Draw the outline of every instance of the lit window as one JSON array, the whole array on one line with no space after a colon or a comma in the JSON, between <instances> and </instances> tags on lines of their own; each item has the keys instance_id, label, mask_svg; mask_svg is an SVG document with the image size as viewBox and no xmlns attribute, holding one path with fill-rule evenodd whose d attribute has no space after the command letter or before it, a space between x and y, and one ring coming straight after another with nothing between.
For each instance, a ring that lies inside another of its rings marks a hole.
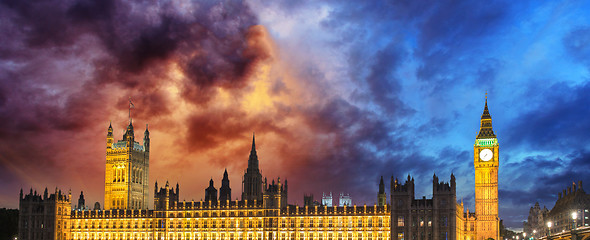
<instances>
[{"instance_id":1,"label":"lit window","mask_svg":"<svg viewBox=\"0 0 590 240\"><path fill-rule=\"evenodd\" d=\"M397 226L403 227L404 225L405 227L404 221L404 217L402 216L398 216L397 222Z\"/></svg>"}]
</instances>

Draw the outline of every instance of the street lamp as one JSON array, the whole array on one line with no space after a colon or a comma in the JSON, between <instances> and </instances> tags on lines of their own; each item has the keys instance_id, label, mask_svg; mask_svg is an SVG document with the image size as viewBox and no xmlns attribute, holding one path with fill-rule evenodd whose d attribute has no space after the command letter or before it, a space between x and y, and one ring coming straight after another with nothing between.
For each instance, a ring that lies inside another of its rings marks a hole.
<instances>
[{"instance_id":1,"label":"street lamp","mask_svg":"<svg viewBox=\"0 0 590 240\"><path fill-rule=\"evenodd\" d=\"M526 239L526 232L523 232L523 240Z\"/></svg>"},{"instance_id":2,"label":"street lamp","mask_svg":"<svg viewBox=\"0 0 590 240\"><path fill-rule=\"evenodd\" d=\"M551 231L552 223L551 221L548 221L547 224L549 232L547 236L550 236L551 235Z\"/></svg>"},{"instance_id":3,"label":"street lamp","mask_svg":"<svg viewBox=\"0 0 590 240\"><path fill-rule=\"evenodd\" d=\"M533 232L533 236L531 237L535 238L536 236L536 229L534 229Z\"/></svg>"},{"instance_id":4,"label":"street lamp","mask_svg":"<svg viewBox=\"0 0 590 240\"><path fill-rule=\"evenodd\" d=\"M577 226L576 227L577 223L576 225L577 215L577 211L573 211L575 212L572 212L572 216L573 222L574 223L573 230L575 230Z\"/></svg>"}]
</instances>

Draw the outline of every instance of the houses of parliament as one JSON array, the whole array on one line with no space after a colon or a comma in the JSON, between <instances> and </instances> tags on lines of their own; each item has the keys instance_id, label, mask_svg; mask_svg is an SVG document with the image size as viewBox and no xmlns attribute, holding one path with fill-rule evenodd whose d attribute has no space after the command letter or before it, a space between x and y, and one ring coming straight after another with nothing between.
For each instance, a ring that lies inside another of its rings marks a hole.
<instances>
[{"instance_id":1,"label":"houses of parliament","mask_svg":"<svg viewBox=\"0 0 590 240\"><path fill-rule=\"evenodd\" d=\"M498 142L493 130L486 99L480 129L474 144L475 192L475 213L465 209L463 203L457 203L455 175L451 174L449 182L439 181L439 177L434 175L432 181L432 198L414 198L415 179L409 175L404 179L391 177L389 202L385 190L385 184L381 176L375 206L328 206L309 201L308 196L303 206L288 204L288 181L279 179L268 182L261 174L254 136L242 182L241 200L233 200L227 169L224 173L219 191L215 188L213 178L205 192L205 198L201 201L179 201L180 185L171 186L167 181L160 189L156 181L151 200L148 182L149 171L150 139L149 132L146 125L142 143L137 142L131 118L122 139L115 142L112 126L108 127L106 141L106 155L104 209L97 202L93 210L82 208L85 204L83 193L79 197L77 207L72 208L72 194L56 189L50 194L46 188L42 196L32 189L25 195L21 189L19 200L19 239L167 239L171 240L214 239L302 239L339 240L368 239L383 240L387 239L404 240L474 240L499 239L498 196ZM153 201L153 209L148 209L148 201Z\"/></svg>"}]
</instances>

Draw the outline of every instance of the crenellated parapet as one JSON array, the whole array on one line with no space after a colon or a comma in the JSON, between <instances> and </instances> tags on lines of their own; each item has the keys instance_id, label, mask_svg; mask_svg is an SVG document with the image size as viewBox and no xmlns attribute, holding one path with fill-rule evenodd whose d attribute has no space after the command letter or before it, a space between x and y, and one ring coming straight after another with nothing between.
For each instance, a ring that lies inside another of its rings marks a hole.
<instances>
[{"instance_id":1,"label":"crenellated parapet","mask_svg":"<svg viewBox=\"0 0 590 240\"><path fill-rule=\"evenodd\" d=\"M57 239L62 236L69 234L68 229L63 226L67 224L70 217L71 205L71 193L66 194L56 188L54 193L49 194L46 187L43 195L38 194L31 188L30 193L24 196L21 188L19 200L19 239Z\"/></svg>"},{"instance_id":2,"label":"crenellated parapet","mask_svg":"<svg viewBox=\"0 0 590 240\"><path fill-rule=\"evenodd\" d=\"M265 177L264 185L264 189L263 196L264 206L267 208L276 208L280 209L287 206L288 194L288 189L287 180L285 180L285 184L282 184L280 178L278 178L276 184L273 178L271 184L267 184L267 181Z\"/></svg>"},{"instance_id":3,"label":"crenellated parapet","mask_svg":"<svg viewBox=\"0 0 590 240\"><path fill-rule=\"evenodd\" d=\"M434 173L433 180L433 194L436 193L447 193L451 194L456 193L456 186L454 174L451 174L450 182L446 182L440 181L439 183L439 178Z\"/></svg>"},{"instance_id":4,"label":"crenellated parapet","mask_svg":"<svg viewBox=\"0 0 590 240\"><path fill-rule=\"evenodd\" d=\"M402 184L397 178L391 183L391 192L405 192L410 194L413 195L414 191L414 178L409 175L408 176L406 182ZM393 180L393 175L392 178Z\"/></svg>"},{"instance_id":5,"label":"crenellated parapet","mask_svg":"<svg viewBox=\"0 0 590 240\"><path fill-rule=\"evenodd\" d=\"M178 203L179 199L179 186L177 182L176 187L176 189L170 187L168 181L166 182L165 187L159 189L159 192L158 189L158 185L156 180L154 191L154 209L157 210L167 210Z\"/></svg>"},{"instance_id":6,"label":"crenellated parapet","mask_svg":"<svg viewBox=\"0 0 590 240\"><path fill-rule=\"evenodd\" d=\"M456 209L455 178L452 174L450 182L443 182L435 175L433 175L432 186L433 189L432 198L426 198L426 196L416 199L414 195L414 180L409 174L407 180L402 184L396 179L392 178L391 189L391 220L395 225L392 224L391 231L391 239L401 240L404 239L419 239L425 237L425 239L455 239L457 211Z\"/></svg>"}]
</instances>

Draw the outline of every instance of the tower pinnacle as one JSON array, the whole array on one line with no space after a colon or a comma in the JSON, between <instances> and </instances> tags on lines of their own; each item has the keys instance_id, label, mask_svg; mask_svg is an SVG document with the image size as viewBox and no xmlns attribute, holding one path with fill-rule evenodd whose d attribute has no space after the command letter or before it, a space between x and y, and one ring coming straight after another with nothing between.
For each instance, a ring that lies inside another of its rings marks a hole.
<instances>
[{"instance_id":1,"label":"tower pinnacle","mask_svg":"<svg viewBox=\"0 0 590 240\"><path fill-rule=\"evenodd\" d=\"M255 152L254 153L256 152L255 145L255 133L253 133L253 137L252 142L251 152Z\"/></svg>"},{"instance_id":2,"label":"tower pinnacle","mask_svg":"<svg viewBox=\"0 0 590 240\"><path fill-rule=\"evenodd\" d=\"M493 131L492 126L492 119L490 114L489 111L487 103L487 92L486 92L484 109L481 118L481 123L480 130L476 138L478 139L491 138L496 138L496 136Z\"/></svg>"},{"instance_id":3,"label":"tower pinnacle","mask_svg":"<svg viewBox=\"0 0 590 240\"><path fill-rule=\"evenodd\" d=\"M252 145L252 146L248 162L248 170L253 169L258 169L259 165L256 149L255 144L255 136L253 132Z\"/></svg>"}]
</instances>

